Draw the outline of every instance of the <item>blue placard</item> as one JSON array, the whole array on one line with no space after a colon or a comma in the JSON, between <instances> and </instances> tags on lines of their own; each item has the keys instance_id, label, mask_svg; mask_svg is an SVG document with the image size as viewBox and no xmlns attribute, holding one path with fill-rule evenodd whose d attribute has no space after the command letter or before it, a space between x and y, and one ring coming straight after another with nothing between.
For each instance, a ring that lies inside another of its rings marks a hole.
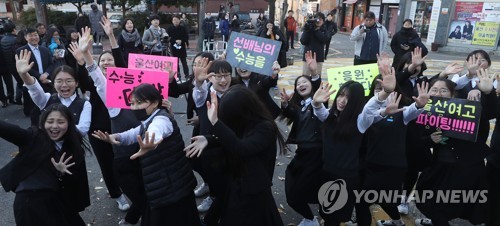
<instances>
[{"instance_id":1,"label":"blue placard","mask_svg":"<svg viewBox=\"0 0 500 226\"><path fill-rule=\"evenodd\" d=\"M257 73L271 76L273 73L272 66L278 57L282 42L273 40L237 32L231 32L230 38L226 52L226 60L234 67L245 69Z\"/></svg>"}]
</instances>

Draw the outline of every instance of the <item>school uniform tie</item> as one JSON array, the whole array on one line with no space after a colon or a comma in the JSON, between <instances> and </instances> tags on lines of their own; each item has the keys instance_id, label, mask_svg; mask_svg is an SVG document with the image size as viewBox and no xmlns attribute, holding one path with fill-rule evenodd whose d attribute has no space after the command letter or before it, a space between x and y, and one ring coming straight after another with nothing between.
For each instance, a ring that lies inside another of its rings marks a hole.
<instances>
[{"instance_id":1,"label":"school uniform tie","mask_svg":"<svg viewBox=\"0 0 500 226\"><path fill-rule=\"evenodd\" d=\"M301 101L302 111L306 111L306 110L311 103L312 99L310 96L309 98L308 98L305 100L303 100Z\"/></svg>"}]
</instances>

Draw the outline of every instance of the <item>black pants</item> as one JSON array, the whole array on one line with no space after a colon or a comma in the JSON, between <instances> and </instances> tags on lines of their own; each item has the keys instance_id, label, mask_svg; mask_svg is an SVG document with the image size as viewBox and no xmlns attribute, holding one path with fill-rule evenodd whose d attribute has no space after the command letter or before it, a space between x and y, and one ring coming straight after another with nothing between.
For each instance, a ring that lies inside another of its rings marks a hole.
<instances>
[{"instance_id":1,"label":"black pants","mask_svg":"<svg viewBox=\"0 0 500 226\"><path fill-rule=\"evenodd\" d=\"M205 46L209 45L208 48L208 50L214 50L214 43L213 45L214 39L214 35L210 35L212 36L205 36L203 41L205 42ZM213 42L209 44L208 43L208 42Z\"/></svg>"},{"instance_id":2,"label":"black pants","mask_svg":"<svg viewBox=\"0 0 500 226\"><path fill-rule=\"evenodd\" d=\"M6 73L1 75L0 76L0 100L3 101L11 100L12 102L14 95L14 88L13 83L12 76L10 73ZM2 79L5 84L5 85L7 93L5 93L3 84L2 83Z\"/></svg>"},{"instance_id":3,"label":"black pants","mask_svg":"<svg viewBox=\"0 0 500 226\"><path fill-rule=\"evenodd\" d=\"M295 32L293 31L286 31L287 41L287 43L290 39L290 42L289 47L293 49L294 39Z\"/></svg>"},{"instance_id":4,"label":"black pants","mask_svg":"<svg viewBox=\"0 0 500 226\"><path fill-rule=\"evenodd\" d=\"M100 167L103 178L111 198L115 199L119 197L122 193L115 178L113 168L114 155L112 145L108 143L95 138L91 135L89 135L89 141L91 145Z\"/></svg>"},{"instance_id":5,"label":"black pants","mask_svg":"<svg viewBox=\"0 0 500 226\"><path fill-rule=\"evenodd\" d=\"M141 225L154 226L201 226L201 224L196 206L196 202L195 200L194 193L190 192L189 194L178 201L172 204L163 207L151 208L147 208L144 216L141 222Z\"/></svg>"},{"instance_id":6,"label":"black pants","mask_svg":"<svg viewBox=\"0 0 500 226\"><path fill-rule=\"evenodd\" d=\"M186 57L178 57L178 58L182 64L182 66L185 78L189 77L189 69L187 63ZM178 76L180 76L180 62L178 65Z\"/></svg>"},{"instance_id":7,"label":"black pants","mask_svg":"<svg viewBox=\"0 0 500 226\"><path fill-rule=\"evenodd\" d=\"M377 62L376 58L375 60L362 60L357 58L359 57L355 56L354 61L354 65L361 65L366 64L377 63Z\"/></svg>"},{"instance_id":8,"label":"black pants","mask_svg":"<svg viewBox=\"0 0 500 226\"><path fill-rule=\"evenodd\" d=\"M146 196L143 184L141 169L138 160L132 160L128 157L124 157L120 158L115 158L113 163L114 169L115 177L119 185L122 190L132 202L132 204L125 217L125 221L129 223L136 224L143 214L145 210L146 206Z\"/></svg>"},{"instance_id":9,"label":"black pants","mask_svg":"<svg viewBox=\"0 0 500 226\"><path fill-rule=\"evenodd\" d=\"M330 37L325 44L325 55L324 53L325 58L325 60L327 56L329 51L330 44L332 37Z\"/></svg>"},{"instance_id":10,"label":"black pants","mask_svg":"<svg viewBox=\"0 0 500 226\"><path fill-rule=\"evenodd\" d=\"M345 188L347 189L348 199L345 205L340 209L333 212L334 213L327 214L324 212L322 207L320 205L320 213L321 217L325 220L324 226L338 226L342 222L346 222L350 220L352 215L353 210L355 206L356 200L355 193L354 195L354 190L358 190L360 186L360 179L358 175L352 176L346 176L334 175L330 173L324 173L325 183L329 181L343 180L345 183Z\"/></svg>"},{"instance_id":11,"label":"black pants","mask_svg":"<svg viewBox=\"0 0 500 226\"><path fill-rule=\"evenodd\" d=\"M379 195L383 191L398 191L402 194L401 190L406 171L406 167L400 167L379 165L371 163L366 163L365 174L364 174L361 188L366 191L371 190L375 190ZM361 226L371 225L372 216L368 207L373 204L379 204L388 215L394 220L400 219L400 215L397 207L400 202L391 202L387 203L383 202L367 203L361 198L360 202L356 204L356 210L358 225Z\"/></svg>"},{"instance_id":12,"label":"black pants","mask_svg":"<svg viewBox=\"0 0 500 226\"><path fill-rule=\"evenodd\" d=\"M97 33L99 32L93 32L93 35L94 43L101 43L102 41L102 36Z\"/></svg>"}]
</instances>

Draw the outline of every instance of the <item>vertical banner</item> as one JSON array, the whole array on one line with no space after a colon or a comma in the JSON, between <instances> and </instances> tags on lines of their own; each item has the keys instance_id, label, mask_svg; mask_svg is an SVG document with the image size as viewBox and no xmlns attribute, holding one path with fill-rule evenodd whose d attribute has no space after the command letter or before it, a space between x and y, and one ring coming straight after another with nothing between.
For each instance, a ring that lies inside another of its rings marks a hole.
<instances>
[{"instance_id":1,"label":"vertical banner","mask_svg":"<svg viewBox=\"0 0 500 226\"><path fill-rule=\"evenodd\" d=\"M441 0L435 0L433 3L431 16L429 26L426 45L430 45L434 42L436 34L438 21L439 19L440 12L441 6Z\"/></svg>"},{"instance_id":2,"label":"vertical banner","mask_svg":"<svg viewBox=\"0 0 500 226\"><path fill-rule=\"evenodd\" d=\"M169 76L168 72L154 71L138 69L119 68L109 67L106 72L107 77L106 92L106 106L114 108L130 109L130 104L128 98L133 88L143 83L149 83L155 86L162 95L163 99L168 99L168 92Z\"/></svg>"},{"instance_id":3,"label":"vertical banner","mask_svg":"<svg viewBox=\"0 0 500 226\"><path fill-rule=\"evenodd\" d=\"M231 33L226 54L226 61L230 63L231 66L248 70L257 73L271 76L273 73L272 66L278 57L281 46L281 42L237 32L233 32Z\"/></svg>"},{"instance_id":4,"label":"vertical banner","mask_svg":"<svg viewBox=\"0 0 500 226\"><path fill-rule=\"evenodd\" d=\"M375 78L379 73L378 67L376 63L372 64L368 64L362 65L333 68L328 69L327 72L328 82L332 85L333 89L339 91L339 89L344 83L348 81L353 80L362 84L364 88L365 92L365 96L369 95L371 85Z\"/></svg>"},{"instance_id":5,"label":"vertical banner","mask_svg":"<svg viewBox=\"0 0 500 226\"><path fill-rule=\"evenodd\" d=\"M435 97L431 97L429 101L424 107L424 111L417 117L416 122L418 124L424 125L426 129L431 129L441 131L444 136L475 142L477 138L482 109L481 102L462 99Z\"/></svg>"}]
</instances>

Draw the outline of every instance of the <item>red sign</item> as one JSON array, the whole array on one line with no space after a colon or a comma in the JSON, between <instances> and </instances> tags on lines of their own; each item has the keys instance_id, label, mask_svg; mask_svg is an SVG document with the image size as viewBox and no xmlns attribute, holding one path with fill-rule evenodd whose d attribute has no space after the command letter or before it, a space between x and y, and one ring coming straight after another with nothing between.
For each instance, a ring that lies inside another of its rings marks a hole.
<instances>
[{"instance_id":1,"label":"red sign","mask_svg":"<svg viewBox=\"0 0 500 226\"><path fill-rule=\"evenodd\" d=\"M483 7L483 3L481 2L456 2L455 19L456 20L481 20L480 15L482 12Z\"/></svg>"}]
</instances>

